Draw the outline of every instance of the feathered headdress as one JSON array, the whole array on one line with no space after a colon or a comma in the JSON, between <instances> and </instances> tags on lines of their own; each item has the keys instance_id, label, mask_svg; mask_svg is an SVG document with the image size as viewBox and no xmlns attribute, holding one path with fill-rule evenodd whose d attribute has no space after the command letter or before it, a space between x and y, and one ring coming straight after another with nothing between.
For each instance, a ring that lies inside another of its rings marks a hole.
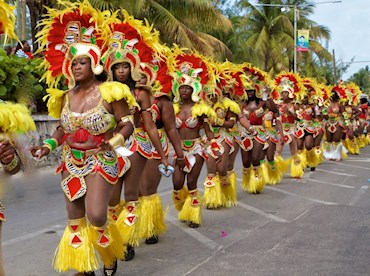
<instances>
[{"instance_id":1,"label":"feathered headdress","mask_svg":"<svg viewBox=\"0 0 370 276\"><path fill-rule=\"evenodd\" d=\"M346 92L346 88L343 82L344 81L340 81L339 83L331 87L331 96L335 93L339 96L340 102L345 103L348 101L348 96Z\"/></svg>"},{"instance_id":2,"label":"feathered headdress","mask_svg":"<svg viewBox=\"0 0 370 276\"><path fill-rule=\"evenodd\" d=\"M280 72L275 78L275 84L276 86L274 90L276 90L280 96L283 91L287 91L289 94L289 98L299 102L300 101L304 98L305 90L301 79L298 74L293 73L289 72Z\"/></svg>"},{"instance_id":3,"label":"feathered headdress","mask_svg":"<svg viewBox=\"0 0 370 276\"><path fill-rule=\"evenodd\" d=\"M14 7L8 4L3 0L0 0L0 36L4 34L4 45L5 45L8 39L14 39L18 40L18 38L16 34L15 33L14 29L16 18L14 12Z\"/></svg>"},{"instance_id":4,"label":"feathered headdress","mask_svg":"<svg viewBox=\"0 0 370 276\"><path fill-rule=\"evenodd\" d=\"M176 70L176 62L174 58L171 54L171 48L165 47L162 56L161 61L157 65L158 69L154 83L152 86L152 93L154 97L166 96L170 98L174 97L178 102L179 98L179 93L172 91L172 81L173 79L171 73Z\"/></svg>"},{"instance_id":5,"label":"feathered headdress","mask_svg":"<svg viewBox=\"0 0 370 276\"><path fill-rule=\"evenodd\" d=\"M347 84L346 83L346 87L345 91L347 95L349 105L358 105L360 101L361 90L359 86L352 82L351 82Z\"/></svg>"},{"instance_id":6,"label":"feathered headdress","mask_svg":"<svg viewBox=\"0 0 370 276\"><path fill-rule=\"evenodd\" d=\"M209 69L205 60L206 59L196 52L189 51L185 51L176 46L173 49L172 54L175 64L170 73L173 79L172 82L172 90L175 96L174 103L178 102L180 99L175 97L179 94L179 88L184 85L187 85L193 88L192 99L194 102L198 102L200 99L203 87L207 84L210 79Z\"/></svg>"},{"instance_id":7,"label":"feathered headdress","mask_svg":"<svg viewBox=\"0 0 370 276\"><path fill-rule=\"evenodd\" d=\"M250 64L243 64L243 70L247 77L249 77L250 81L251 81L252 85L256 92L256 97L261 98L263 97L263 93L267 92L270 96L271 91L273 91L274 86L274 82L266 72L254 67Z\"/></svg>"},{"instance_id":8,"label":"feathered headdress","mask_svg":"<svg viewBox=\"0 0 370 276\"><path fill-rule=\"evenodd\" d=\"M312 78L307 77L302 79L303 85L306 90L306 96L308 92L309 101L310 103L314 103L314 104L318 103L320 98L322 98L322 90L321 90L319 85L316 81L316 80Z\"/></svg>"},{"instance_id":9,"label":"feathered headdress","mask_svg":"<svg viewBox=\"0 0 370 276\"><path fill-rule=\"evenodd\" d=\"M221 64L219 68L222 72L223 78L225 79L226 85L223 86L223 91L227 93L236 100L247 99L247 95L244 91L247 90L253 89L252 83L249 78L244 73L242 65L234 64L228 61Z\"/></svg>"},{"instance_id":10,"label":"feathered headdress","mask_svg":"<svg viewBox=\"0 0 370 276\"><path fill-rule=\"evenodd\" d=\"M45 19L38 25L43 28L37 35L40 46L39 51L44 51L45 59L41 66L48 70L43 76L49 86L56 87L58 83L63 75L67 80L69 88L75 87L75 81L72 72L72 63L75 58L80 57L89 57L91 61L91 68L94 74L98 75L103 72L103 68L100 64L101 55L103 51L104 43L99 29L109 17L109 12L102 13L92 7L88 0L81 2L72 3L65 1L59 0L58 3L65 7L61 10L49 9Z\"/></svg>"},{"instance_id":11,"label":"feathered headdress","mask_svg":"<svg viewBox=\"0 0 370 276\"><path fill-rule=\"evenodd\" d=\"M145 26L142 21L135 19L124 10L122 10L123 15L125 18L124 22L116 22L110 25L110 33L106 35L109 42L109 49L102 59L105 67L111 80L113 79L112 68L113 65L126 62L130 64L131 72L131 76L134 81L139 81L141 77L141 72L148 74L150 81L154 81L156 72L153 67L156 60L156 51L160 51L159 35L145 20Z\"/></svg>"},{"instance_id":12,"label":"feathered headdress","mask_svg":"<svg viewBox=\"0 0 370 276\"><path fill-rule=\"evenodd\" d=\"M36 130L35 124L31 116L29 111L25 105L8 102L0 100L0 134L13 134L19 132L26 132L32 130Z\"/></svg>"}]
</instances>

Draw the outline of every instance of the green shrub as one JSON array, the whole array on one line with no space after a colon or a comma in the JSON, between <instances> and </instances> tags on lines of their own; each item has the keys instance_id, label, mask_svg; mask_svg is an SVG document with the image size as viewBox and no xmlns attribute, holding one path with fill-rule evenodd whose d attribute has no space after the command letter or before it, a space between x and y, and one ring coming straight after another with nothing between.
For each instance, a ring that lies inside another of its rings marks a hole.
<instances>
[{"instance_id":1,"label":"green shrub","mask_svg":"<svg viewBox=\"0 0 370 276\"><path fill-rule=\"evenodd\" d=\"M0 49L0 99L24 103L29 105L33 102L37 107L37 112L46 112L46 106L42 99L46 92L46 84L43 82L39 82L44 71L37 68L42 61L42 58L35 58L31 60L23 58L18 58L17 56L13 55L8 56L4 50Z\"/></svg>"}]
</instances>

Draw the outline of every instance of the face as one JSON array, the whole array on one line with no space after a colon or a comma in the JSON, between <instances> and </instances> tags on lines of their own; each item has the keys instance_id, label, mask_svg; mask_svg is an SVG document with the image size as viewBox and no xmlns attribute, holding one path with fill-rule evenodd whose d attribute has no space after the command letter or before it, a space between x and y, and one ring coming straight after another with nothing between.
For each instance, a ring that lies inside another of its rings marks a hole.
<instances>
[{"instance_id":1,"label":"face","mask_svg":"<svg viewBox=\"0 0 370 276\"><path fill-rule=\"evenodd\" d=\"M131 73L130 64L126 62L122 63L119 63L114 65L113 68L113 74L115 79L120 82L126 82L129 78Z\"/></svg>"},{"instance_id":2,"label":"face","mask_svg":"<svg viewBox=\"0 0 370 276\"><path fill-rule=\"evenodd\" d=\"M248 99L252 101L255 100L255 90L249 90L245 91L247 92Z\"/></svg>"},{"instance_id":3,"label":"face","mask_svg":"<svg viewBox=\"0 0 370 276\"><path fill-rule=\"evenodd\" d=\"M141 78L140 79L137 83L142 85L146 85L147 83L147 76L145 74L141 74Z\"/></svg>"},{"instance_id":4,"label":"face","mask_svg":"<svg viewBox=\"0 0 370 276\"><path fill-rule=\"evenodd\" d=\"M72 63L72 73L76 82L87 80L94 78L94 74L91 69L91 63L90 58L86 57L82 57L78 58L75 58Z\"/></svg>"},{"instance_id":5,"label":"face","mask_svg":"<svg viewBox=\"0 0 370 276\"><path fill-rule=\"evenodd\" d=\"M309 95L305 95L305 96L302 101L303 104L308 104L309 100Z\"/></svg>"},{"instance_id":6,"label":"face","mask_svg":"<svg viewBox=\"0 0 370 276\"><path fill-rule=\"evenodd\" d=\"M30 44L29 46L28 42L25 42L23 45L23 50L26 52L30 52Z\"/></svg>"},{"instance_id":7,"label":"face","mask_svg":"<svg viewBox=\"0 0 370 276\"><path fill-rule=\"evenodd\" d=\"M210 98L210 100L213 104L217 103L218 99L219 98L215 95L210 95L209 100Z\"/></svg>"},{"instance_id":8,"label":"face","mask_svg":"<svg viewBox=\"0 0 370 276\"><path fill-rule=\"evenodd\" d=\"M285 100L289 99L289 92L287 91L282 91L281 95L283 100Z\"/></svg>"},{"instance_id":9,"label":"face","mask_svg":"<svg viewBox=\"0 0 370 276\"><path fill-rule=\"evenodd\" d=\"M180 95L183 100L185 99L189 99L190 98L193 91L193 88L191 86L185 85L181 85L179 89Z\"/></svg>"}]
</instances>

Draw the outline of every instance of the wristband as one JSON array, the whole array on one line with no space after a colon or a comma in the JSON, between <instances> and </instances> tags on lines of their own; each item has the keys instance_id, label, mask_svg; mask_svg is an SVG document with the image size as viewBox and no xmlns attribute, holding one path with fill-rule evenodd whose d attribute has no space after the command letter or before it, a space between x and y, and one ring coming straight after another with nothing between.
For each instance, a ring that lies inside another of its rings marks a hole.
<instances>
[{"instance_id":1,"label":"wristband","mask_svg":"<svg viewBox=\"0 0 370 276\"><path fill-rule=\"evenodd\" d=\"M43 141L44 145L42 145L50 149L50 151L54 151L58 146L58 141L54 138L50 138L52 139L47 139Z\"/></svg>"},{"instance_id":2,"label":"wristband","mask_svg":"<svg viewBox=\"0 0 370 276\"><path fill-rule=\"evenodd\" d=\"M14 154L14 156L12 160L9 164L4 164L2 163L3 166L6 171L10 172L15 169L18 165L19 161L19 158L17 154Z\"/></svg>"},{"instance_id":3,"label":"wristband","mask_svg":"<svg viewBox=\"0 0 370 276\"><path fill-rule=\"evenodd\" d=\"M134 125L134 116L132 115L127 115L122 117L121 116L121 121L124 123L131 122L132 125Z\"/></svg>"},{"instance_id":4,"label":"wristband","mask_svg":"<svg viewBox=\"0 0 370 276\"><path fill-rule=\"evenodd\" d=\"M114 149L118 147L122 146L125 140L122 134L121 133L117 133L111 138L110 138L108 142L112 147Z\"/></svg>"}]
</instances>

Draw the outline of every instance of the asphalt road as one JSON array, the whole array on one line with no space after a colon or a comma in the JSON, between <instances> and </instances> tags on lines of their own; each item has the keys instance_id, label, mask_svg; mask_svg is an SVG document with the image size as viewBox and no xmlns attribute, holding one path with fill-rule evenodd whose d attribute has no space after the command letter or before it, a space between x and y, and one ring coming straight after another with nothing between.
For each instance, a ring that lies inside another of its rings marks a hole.
<instances>
[{"instance_id":1,"label":"asphalt road","mask_svg":"<svg viewBox=\"0 0 370 276\"><path fill-rule=\"evenodd\" d=\"M262 194L256 195L247 194L238 186L238 206L230 209L210 210L203 209L203 225L197 229L191 229L177 220L177 213L172 204L171 196L172 186L171 179L162 179L159 191L165 206L169 206L167 217L168 231L160 237L160 243L153 245L143 244L136 249L136 258L129 262L120 262L117 275L271 275L370 275L370 197L369 185L370 145L358 156L350 156L346 161L340 162L325 161L314 173L308 170L302 180L291 179L287 176L281 184L266 187ZM10 276L31 276L58 275L50 266L56 246L65 226L66 216L63 197L58 176L54 176L52 168L44 168L28 174L20 173L7 181L4 203L6 207L7 222L3 226L3 250L6 274ZM241 164L239 158L236 165L239 185L241 176ZM199 183L203 182L205 174L203 170Z\"/></svg>"}]
</instances>

